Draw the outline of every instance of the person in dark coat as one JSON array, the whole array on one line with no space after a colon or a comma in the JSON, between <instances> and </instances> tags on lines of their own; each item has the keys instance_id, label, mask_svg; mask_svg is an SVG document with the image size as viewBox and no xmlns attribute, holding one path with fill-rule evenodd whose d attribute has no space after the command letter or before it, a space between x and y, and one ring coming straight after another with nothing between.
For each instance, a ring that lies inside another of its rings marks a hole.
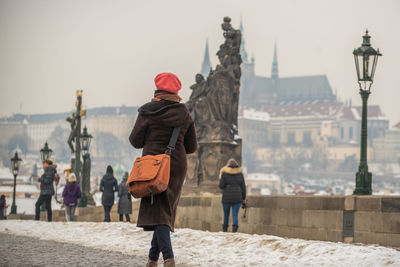
<instances>
[{"instance_id":1,"label":"person in dark coat","mask_svg":"<svg viewBox=\"0 0 400 267\"><path fill-rule=\"evenodd\" d=\"M227 163L227 165L221 169L220 173L220 177L219 188L223 190L222 202L224 215L224 221L222 227L224 232L227 232L229 219L230 210L232 207L232 232L237 232L238 228L238 213L242 203L246 203L246 187L242 171L235 159L230 159Z\"/></svg>"},{"instance_id":2,"label":"person in dark coat","mask_svg":"<svg viewBox=\"0 0 400 267\"><path fill-rule=\"evenodd\" d=\"M149 254L149 260L147 266L156 266L160 252L162 252L164 261L164 266L175 266L174 259L170 237L170 231L174 231L174 226L177 207L187 169L187 165L186 154L193 153L197 150L197 142L194 123L185 105L180 103L181 99L177 93L181 88L181 84L177 76L171 73L160 73L155 79L156 89L153 100L139 108L139 114L129 138L131 144L136 148L143 148L142 156L149 155L165 154L174 127L181 126L175 150L172 153L171 158L170 179L167 190L157 195L154 195L154 202L152 205L150 197L142 198L140 205L137 223L137 227L143 227L145 231L148 230L154 231Z\"/></svg>"},{"instance_id":3,"label":"person in dark coat","mask_svg":"<svg viewBox=\"0 0 400 267\"><path fill-rule=\"evenodd\" d=\"M78 200L81 196L81 191L79 186L76 182L76 177L74 173L71 173L69 177L68 178L68 182L65 186L62 194L65 207L66 211L67 220L70 221L76 221L75 211L78 204Z\"/></svg>"},{"instance_id":4,"label":"person in dark coat","mask_svg":"<svg viewBox=\"0 0 400 267\"><path fill-rule=\"evenodd\" d=\"M4 194L2 194L0 198L0 220L5 220L6 218L7 213L7 209L6 198Z\"/></svg>"},{"instance_id":5,"label":"person in dark coat","mask_svg":"<svg viewBox=\"0 0 400 267\"><path fill-rule=\"evenodd\" d=\"M117 181L113 175L113 170L110 164L107 168L106 173L103 177L100 184L100 191L103 192L102 197L102 203L104 210L105 216L104 220L105 222L109 222L111 221L110 214L112 207L114 203L114 193L118 191L118 186Z\"/></svg>"},{"instance_id":6,"label":"person in dark coat","mask_svg":"<svg viewBox=\"0 0 400 267\"><path fill-rule=\"evenodd\" d=\"M40 183L40 195L35 205L35 220L40 220L40 207L44 202L47 210L48 221L52 221L52 214L51 203L52 197L55 193L53 184L55 181L58 182L58 175L56 169L57 165L53 165L53 161L49 159L43 160L43 165L44 173L38 180Z\"/></svg>"},{"instance_id":7,"label":"person in dark coat","mask_svg":"<svg viewBox=\"0 0 400 267\"><path fill-rule=\"evenodd\" d=\"M118 194L119 199L118 206L119 220L123 222L123 215L125 215L127 222L130 222L130 218L129 214L132 214L132 206L131 195L126 184L129 175L126 171L122 180L120 184L119 183Z\"/></svg>"}]
</instances>

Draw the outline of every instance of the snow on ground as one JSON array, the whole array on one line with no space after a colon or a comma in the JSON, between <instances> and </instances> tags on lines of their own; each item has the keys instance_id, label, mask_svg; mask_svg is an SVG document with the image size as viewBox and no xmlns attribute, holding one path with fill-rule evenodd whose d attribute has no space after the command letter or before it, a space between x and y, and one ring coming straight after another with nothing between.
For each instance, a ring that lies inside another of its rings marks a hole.
<instances>
[{"instance_id":1,"label":"snow on ground","mask_svg":"<svg viewBox=\"0 0 400 267\"><path fill-rule=\"evenodd\" d=\"M252 235L240 233L235 234L219 232L215 233L188 229L178 229L171 236L177 264L183 264L190 266L290 266L400 266L400 251L390 248L371 245L357 245L318 241L310 241L298 239L290 239L266 235ZM152 232L145 232L133 224L124 223L64 222L52 222L7 220L0 222L0 232L38 238L42 240L50 240L71 243L106 250L117 251L130 255L142 257L146 263Z\"/></svg>"}]
</instances>

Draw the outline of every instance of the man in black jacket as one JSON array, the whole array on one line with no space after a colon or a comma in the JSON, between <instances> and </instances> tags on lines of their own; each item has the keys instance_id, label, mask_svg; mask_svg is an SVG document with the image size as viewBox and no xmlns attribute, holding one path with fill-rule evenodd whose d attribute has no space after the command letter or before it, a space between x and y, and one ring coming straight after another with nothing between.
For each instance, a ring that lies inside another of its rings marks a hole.
<instances>
[{"instance_id":1,"label":"man in black jacket","mask_svg":"<svg viewBox=\"0 0 400 267\"><path fill-rule=\"evenodd\" d=\"M46 207L48 217L48 221L52 221L51 199L54 194L54 188L53 183L55 180L57 185L59 179L56 168L58 166L53 165L53 161L49 159L43 160L43 165L44 173L38 180L40 183L40 195L35 205L35 220L40 220L40 207L44 202Z\"/></svg>"}]
</instances>

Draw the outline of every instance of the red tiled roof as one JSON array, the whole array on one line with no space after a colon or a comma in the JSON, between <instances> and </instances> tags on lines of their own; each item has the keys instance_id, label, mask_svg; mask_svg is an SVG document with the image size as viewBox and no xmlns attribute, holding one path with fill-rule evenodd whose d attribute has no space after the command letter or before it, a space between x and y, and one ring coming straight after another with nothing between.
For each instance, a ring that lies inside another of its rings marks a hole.
<instances>
[{"instance_id":1,"label":"red tiled roof","mask_svg":"<svg viewBox=\"0 0 400 267\"><path fill-rule=\"evenodd\" d=\"M322 103L320 104L296 105L290 105L268 106L264 107L261 111L268 112L271 117L294 117L317 116L330 116L335 114L341 109L341 104L335 103Z\"/></svg>"},{"instance_id":2,"label":"red tiled roof","mask_svg":"<svg viewBox=\"0 0 400 267\"><path fill-rule=\"evenodd\" d=\"M380 106L378 105L368 105L368 111L367 109L368 115L368 117L383 117L385 116L381 110ZM362 111L362 107L360 106L354 106L354 107L357 111L361 118Z\"/></svg>"}]
</instances>

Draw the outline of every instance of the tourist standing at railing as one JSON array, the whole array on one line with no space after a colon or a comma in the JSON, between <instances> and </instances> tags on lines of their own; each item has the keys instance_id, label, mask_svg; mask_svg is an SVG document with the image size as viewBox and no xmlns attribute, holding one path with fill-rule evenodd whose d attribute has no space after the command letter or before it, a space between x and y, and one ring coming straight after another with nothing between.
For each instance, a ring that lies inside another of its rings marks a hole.
<instances>
[{"instance_id":1,"label":"tourist standing at railing","mask_svg":"<svg viewBox=\"0 0 400 267\"><path fill-rule=\"evenodd\" d=\"M113 175L113 168L109 165L107 168L106 173L103 177L100 184L100 191L103 192L102 197L102 204L104 208L104 216L105 214L104 221L106 222L110 222L111 220L110 214L112 207L114 203L114 193L118 191L118 186L117 181Z\"/></svg>"},{"instance_id":2,"label":"tourist standing at railing","mask_svg":"<svg viewBox=\"0 0 400 267\"><path fill-rule=\"evenodd\" d=\"M223 190L222 203L224 215L224 219L222 227L223 232L227 232L228 228L229 220L230 209L232 208L232 232L237 232L238 228L238 213L242 203L246 203L246 187L244 179L242 172L242 168L238 165L237 161L231 158L227 163L227 165L221 169L220 174L220 179L219 188Z\"/></svg>"},{"instance_id":3,"label":"tourist standing at railing","mask_svg":"<svg viewBox=\"0 0 400 267\"><path fill-rule=\"evenodd\" d=\"M118 204L119 221L123 221L123 216L125 215L127 222L130 222L130 218L129 214L132 214L132 204L131 195L128 190L126 183L129 175L128 172L125 172L122 180L120 184L119 183L118 194L119 199Z\"/></svg>"},{"instance_id":4,"label":"tourist standing at railing","mask_svg":"<svg viewBox=\"0 0 400 267\"><path fill-rule=\"evenodd\" d=\"M78 200L81 196L81 190L79 186L76 182L77 181L76 177L74 173L71 173L69 177L68 178L68 182L65 186L62 194L66 211L67 220L70 221L76 221L75 211L78 204Z\"/></svg>"}]
</instances>

